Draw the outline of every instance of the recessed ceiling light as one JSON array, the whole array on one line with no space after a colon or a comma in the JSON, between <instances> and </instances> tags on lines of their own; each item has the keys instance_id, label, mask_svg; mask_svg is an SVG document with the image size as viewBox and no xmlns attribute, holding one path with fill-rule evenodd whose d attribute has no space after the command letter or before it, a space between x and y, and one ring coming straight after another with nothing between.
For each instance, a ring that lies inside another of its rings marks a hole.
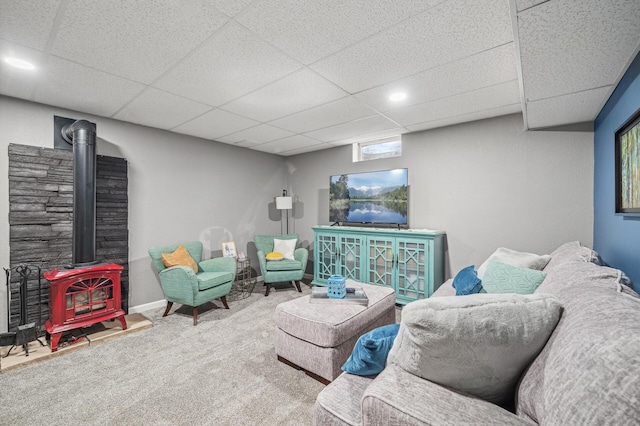
<instances>
[{"instance_id":1,"label":"recessed ceiling light","mask_svg":"<svg viewBox=\"0 0 640 426\"><path fill-rule=\"evenodd\" d=\"M14 67L27 70L31 70L35 69L35 66L31 63L27 61L18 58L12 57L5 57L4 60L6 63Z\"/></svg>"},{"instance_id":2,"label":"recessed ceiling light","mask_svg":"<svg viewBox=\"0 0 640 426\"><path fill-rule=\"evenodd\" d=\"M403 92L396 92L398 93L394 93L389 96L389 100L394 102L398 102L403 100L407 98L407 94Z\"/></svg>"}]
</instances>

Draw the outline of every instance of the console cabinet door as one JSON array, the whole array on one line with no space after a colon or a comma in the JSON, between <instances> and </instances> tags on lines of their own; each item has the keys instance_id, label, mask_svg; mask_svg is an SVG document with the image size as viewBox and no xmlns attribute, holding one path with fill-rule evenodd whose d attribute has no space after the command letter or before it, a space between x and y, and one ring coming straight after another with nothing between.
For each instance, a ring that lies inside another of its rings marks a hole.
<instances>
[{"instance_id":1,"label":"console cabinet door","mask_svg":"<svg viewBox=\"0 0 640 426\"><path fill-rule=\"evenodd\" d=\"M317 232L315 236L314 259L314 281L318 283L327 283L330 276L335 274L339 267L338 263L338 243L339 235L333 233Z\"/></svg>"},{"instance_id":2,"label":"console cabinet door","mask_svg":"<svg viewBox=\"0 0 640 426\"><path fill-rule=\"evenodd\" d=\"M353 235L348 234L340 236L338 245L339 261L339 274L346 278L355 280L356 281L363 281L364 277L363 271L364 265L363 259L364 245L366 238L360 235Z\"/></svg>"},{"instance_id":3,"label":"console cabinet door","mask_svg":"<svg viewBox=\"0 0 640 426\"><path fill-rule=\"evenodd\" d=\"M428 287L428 280L431 273L431 269L429 263L431 256L431 241L422 239L397 239L397 245L396 292L396 299L403 302L408 302L422 298L429 297Z\"/></svg>"},{"instance_id":4,"label":"console cabinet door","mask_svg":"<svg viewBox=\"0 0 640 426\"><path fill-rule=\"evenodd\" d=\"M395 238L383 236L368 236L367 241L368 268L366 282L372 284L395 288L395 266L396 258L395 253L396 251Z\"/></svg>"}]
</instances>

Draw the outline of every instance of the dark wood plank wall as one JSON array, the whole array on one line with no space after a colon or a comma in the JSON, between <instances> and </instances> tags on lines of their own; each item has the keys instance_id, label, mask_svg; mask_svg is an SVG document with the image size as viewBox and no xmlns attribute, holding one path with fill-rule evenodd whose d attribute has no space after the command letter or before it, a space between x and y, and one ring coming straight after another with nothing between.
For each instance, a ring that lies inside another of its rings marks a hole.
<instances>
[{"instance_id":1,"label":"dark wood plank wall","mask_svg":"<svg viewBox=\"0 0 640 426\"><path fill-rule=\"evenodd\" d=\"M10 265L3 268L11 270L10 291L11 296L9 330L16 330L20 317L19 291L20 277L15 268L22 264L28 265L31 270L28 286L28 318L30 322L41 319L40 332L44 332L44 322L48 317L48 283L45 278L40 279L41 291L38 282L38 266L42 273L53 268L62 268L72 262L73 172L73 156L71 151L11 144L8 149L9 159L9 214L10 236ZM96 261L117 263L124 267L121 279L123 309L128 312L129 269L128 264L128 186L127 161L121 158L97 156L96 173Z\"/></svg>"}]
</instances>

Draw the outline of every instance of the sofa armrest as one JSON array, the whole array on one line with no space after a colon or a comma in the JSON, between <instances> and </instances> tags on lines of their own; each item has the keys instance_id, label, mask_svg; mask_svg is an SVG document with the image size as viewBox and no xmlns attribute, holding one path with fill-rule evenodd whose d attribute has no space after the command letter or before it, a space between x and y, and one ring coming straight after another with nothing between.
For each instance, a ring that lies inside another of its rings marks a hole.
<instances>
[{"instance_id":1,"label":"sofa armrest","mask_svg":"<svg viewBox=\"0 0 640 426\"><path fill-rule=\"evenodd\" d=\"M396 365L388 365L365 390L361 401L362 411L362 424L383 426L391 424L414 425L444 425L477 424L521 425L530 425L534 424L490 402L457 392L411 374L405 371Z\"/></svg>"},{"instance_id":2,"label":"sofa armrest","mask_svg":"<svg viewBox=\"0 0 640 426\"><path fill-rule=\"evenodd\" d=\"M261 272L262 277L263 276L265 275L267 271L266 264L266 254L262 251L257 251L257 255Z\"/></svg>"},{"instance_id":3,"label":"sofa armrest","mask_svg":"<svg viewBox=\"0 0 640 426\"><path fill-rule=\"evenodd\" d=\"M306 268L306 264L307 266L309 251L305 248L296 248L294 252L294 256L295 260L301 262L302 268L304 271Z\"/></svg>"}]
</instances>

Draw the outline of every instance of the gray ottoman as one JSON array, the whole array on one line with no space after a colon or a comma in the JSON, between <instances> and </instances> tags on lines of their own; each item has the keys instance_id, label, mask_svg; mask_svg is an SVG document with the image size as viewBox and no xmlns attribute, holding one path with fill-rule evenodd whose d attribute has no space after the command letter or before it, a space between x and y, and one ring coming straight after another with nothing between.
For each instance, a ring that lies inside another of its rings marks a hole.
<instances>
[{"instance_id":1,"label":"gray ottoman","mask_svg":"<svg viewBox=\"0 0 640 426\"><path fill-rule=\"evenodd\" d=\"M326 384L341 374L341 367L350 355L357 340L361 335L377 327L395 323L395 292L390 288L361 283L347 279L347 286L363 288L369 300L368 306L354 304L310 303L309 295L279 304L276 308L276 336L275 351L279 360L296 368L302 369L310 376Z\"/></svg>"}]
</instances>

